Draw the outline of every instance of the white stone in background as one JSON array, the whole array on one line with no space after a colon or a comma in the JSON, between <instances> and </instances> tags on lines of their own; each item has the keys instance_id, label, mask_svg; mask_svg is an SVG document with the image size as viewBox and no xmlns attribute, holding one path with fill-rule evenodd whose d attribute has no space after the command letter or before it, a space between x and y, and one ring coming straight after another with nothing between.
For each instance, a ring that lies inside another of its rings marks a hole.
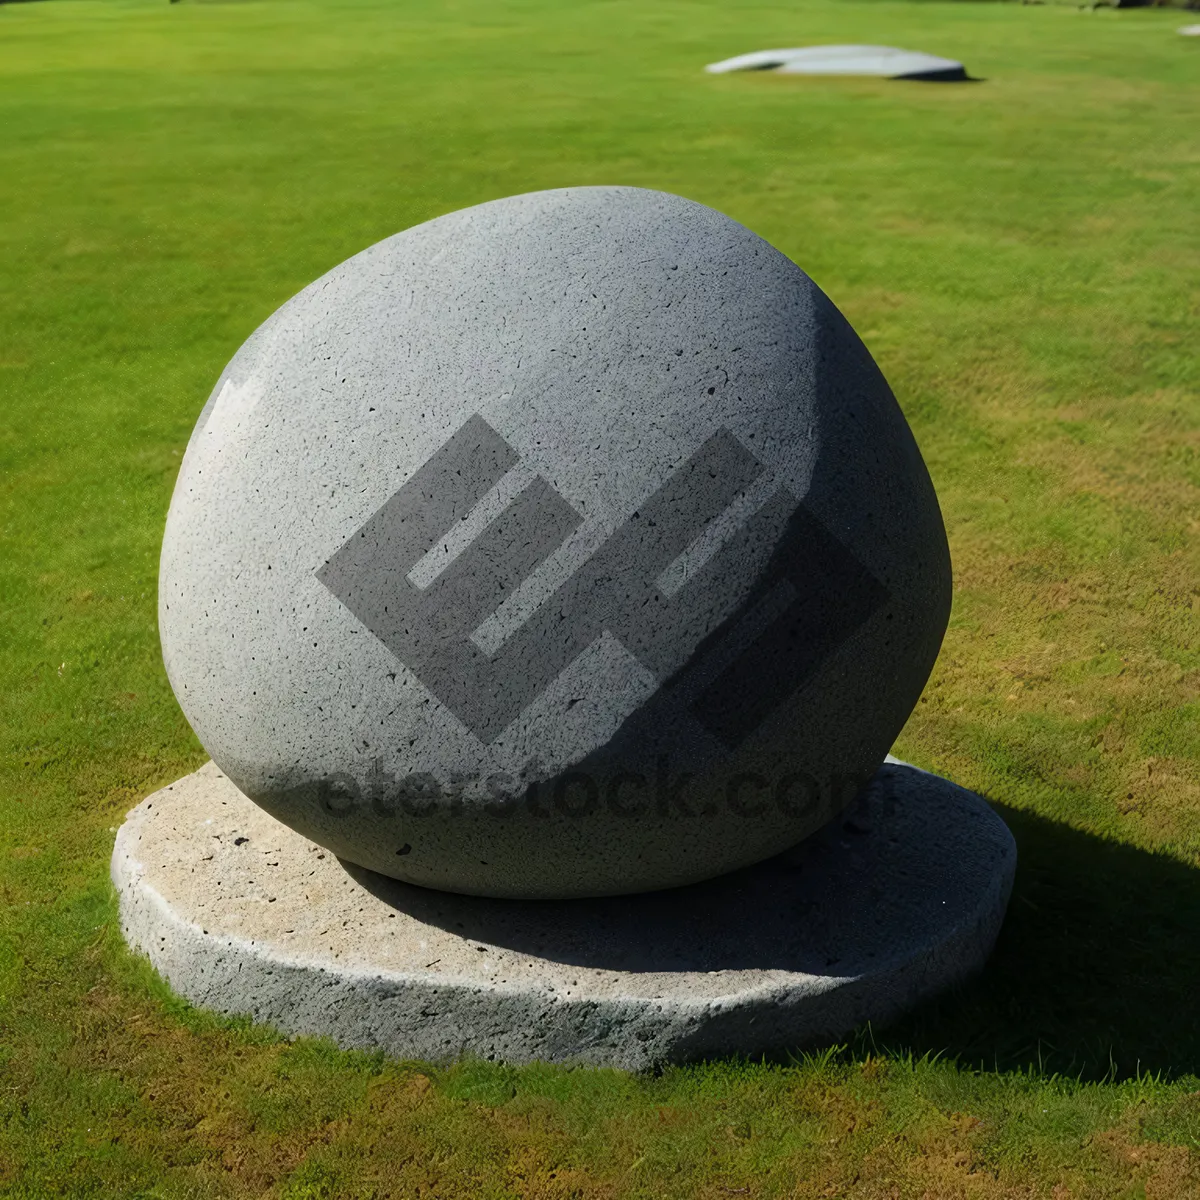
<instances>
[{"instance_id":1,"label":"white stone in background","mask_svg":"<svg viewBox=\"0 0 1200 1200\"><path fill-rule=\"evenodd\" d=\"M962 63L933 55L884 46L860 45L832 45L758 51L707 65L705 70L710 73L768 70L783 74L855 75L897 78L963 79L967 76Z\"/></svg>"},{"instance_id":2,"label":"white stone in background","mask_svg":"<svg viewBox=\"0 0 1200 1200\"><path fill-rule=\"evenodd\" d=\"M644 1069L668 1062L732 1053L752 1055L841 1036L868 1021L879 1024L981 968L998 932L1011 888L1017 853L1010 832L981 798L942 779L902 764L884 766L867 792L843 818L780 857L706 883L653 895L549 903L465 897L414 887L345 865L250 802L211 764L149 797L130 813L116 840L111 864L124 934L180 994L199 1006L252 1017L287 1033L329 1036L343 1047L381 1049L397 1058L452 1059L462 1054L518 1062L541 1060Z\"/></svg>"},{"instance_id":3,"label":"white stone in background","mask_svg":"<svg viewBox=\"0 0 1200 1200\"><path fill-rule=\"evenodd\" d=\"M1193 24L1178 28L1178 33L1183 36L1196 37L1200 37L1200 24Z\"/></svg>"}]
</instances>

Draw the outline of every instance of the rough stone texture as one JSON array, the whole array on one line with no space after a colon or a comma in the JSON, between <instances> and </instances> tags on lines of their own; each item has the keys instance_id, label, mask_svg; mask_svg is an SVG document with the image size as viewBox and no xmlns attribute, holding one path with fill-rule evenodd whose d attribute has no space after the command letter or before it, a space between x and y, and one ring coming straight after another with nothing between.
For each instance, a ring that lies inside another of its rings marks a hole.
<instances>
[{"instance_id":1,"label":"rough stone texture","mask_svg":"<svg viewBox=\"0 0 1200 1200\"><path fill-rule=\"evenodd\" d=\"M852 75L935 80L963 80L967 78L965 67L960 62L924 53L883 46L865 45L830 45L759 51L710 64L705 69L709 74L753 70L771 70L781 74Z\"/></svg>"},{"instance_id":2,"label":"rough stone texture","mask_svg":"<svg viewBox=\"0 0 1200 1200\"><path fill-rule=\"evenodd\" d=\"M514 1061L575 1061L639 1069L670 1061L735 1052L750 1054L841 1035L864 1021L882 1022L980 967L991 948L1008 900L1017 855L1010 833L981 798L946 781L904 765L885 765L853 807L830 827L774 859L706 883L644 896L554 902L484 899L426 890L350 867L253 806L211 763L135 807L118 834L112 862L125 935L189 1001L227 1013L247 1013L290 1034L325 1034L347 1047L379 1047L396 1056L440 1059L464 1053Z\"/></svg>"},{"instance_id":3,"label":"rough stone texture","mask_svg":"<svg viewBox=\"0 0 1200 1200\"><path fill-rule=\"evenodd\" d=\"M216 763L245 794L312 840L372 870L431 887L483 895L559 897L634 892L692 882L769 857L824 824L875 771L917 700L941 644L952 591L945 533L931 483L904 417L866 349L829 301L789 259L722 214L676 196L630 188L584 188L523 195L455 213L392 237L342 264L287 303L254 334L222 374L190 440L172 501L161 563L160 621L167 672L187 718Z\"/></svg>"}]
</instances>

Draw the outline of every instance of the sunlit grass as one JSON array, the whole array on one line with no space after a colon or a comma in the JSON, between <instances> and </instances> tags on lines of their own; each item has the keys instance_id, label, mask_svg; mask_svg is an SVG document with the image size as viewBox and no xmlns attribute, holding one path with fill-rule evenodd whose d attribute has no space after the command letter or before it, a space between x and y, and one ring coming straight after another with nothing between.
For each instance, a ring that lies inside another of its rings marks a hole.
<instances>
[{"instance_id":1,"label":"sunlit grass","mask_svg":"<svg viewBox=\"0 0 1200 1200\"><path fill-rule=\"evenodd\" d=\"M0 1189L18 1195L836 1196L1187 1195L1200 1191L1200 732L1200 288L1200 45L1173 33L1181 14L996 4L582 0L240 0L228 4L60 0L0 7L0 892ZM142 795L203 761L162 675L154 618L158 543L180 453L210 385L242 339L289 295L364 245L443 211L537 187L611 182L666 188L718 207L767 237L812 274L866 338L908 414L939 490L956 567L956 603L942 657L897 752L988 793L1017 833L1022 860L1009 918L986 976L891 1030L864 1031L837 1055L766 1064L716 1063L641 1080L612 1072L393 1064L218 1021L181 1004L121 945L107 872L114 826ZM702 74L703 63L758 47L822 41L888 42L961 59L981 82L964 86Z\"/></svg>"}]
</instances>

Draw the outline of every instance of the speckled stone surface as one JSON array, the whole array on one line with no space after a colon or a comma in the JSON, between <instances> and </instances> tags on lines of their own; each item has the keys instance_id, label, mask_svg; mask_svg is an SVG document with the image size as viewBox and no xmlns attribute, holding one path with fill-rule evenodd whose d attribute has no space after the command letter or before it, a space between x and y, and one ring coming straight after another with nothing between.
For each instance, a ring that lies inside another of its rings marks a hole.
<instances>
[{"instance_id":1,"label":"speckled stone surface","mask_svg":"<svg viewBox=\"0 0 1200 1200\"><path fill-rule=\"evenodd\" d=\"M751 1054L837 1037L868 1020L879 1024L978 969L995 941L1010 891L1017 853L1009 831L979 796L905 765L886 765L852 807L829 827L781 856L706 883L645 896L563 901L488 900L421 889L349 866L252 805L211 764L150 797L131 812L117 836L112 865L125 935L189 1001L227 1013L249 1014L290 1034L324 1034L346 1047L382 1048L394 1056L443 1059L466 1053L492 1059L572 1061L640 1069L671 1061L735 1052Z\"/></svg>"},{"instance_id":2,"label":"speckled stone surface","mask_svg":"<svg viewBox=\"0 0 1200 1200\"><path fill-rule=\"evenodd\" d=\"M950 561L937 501L913 437L883 377L844 318L795 264L723 214L676 196L630 188L584 188L523 195L451 214L374 245L306 288L256 331L218 380L183 460L167 523L160 574L160 623L166 667L183 711L213 759L247 796L315 842L370 869L425 886L486 896L559 897L635 892L693 882L773 855L825 823L875 771L917 700L939 649L951 601Z\"/></svg>"}]
</instances>

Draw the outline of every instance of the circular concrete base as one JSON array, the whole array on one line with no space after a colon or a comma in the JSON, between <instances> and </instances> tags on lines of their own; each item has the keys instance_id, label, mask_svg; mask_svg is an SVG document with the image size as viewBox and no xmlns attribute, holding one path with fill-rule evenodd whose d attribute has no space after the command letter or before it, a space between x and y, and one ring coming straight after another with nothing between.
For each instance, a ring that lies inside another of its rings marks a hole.
<instances>
[{"instance_id":1,"label":"circular concrete base","mask_svg":"<svg viewBox=\"0 0 1200 1200\"><path fill-rule=\"evenodd\" d=\"M753 1054L839 1036L868 1020L879 1023L980 968L998 933L1011 888L1017 852L1008 829L979 796L910 766L889 761L851 809L812 838L770 861L690 888L601 900L527 901L483 899L425 890L351 867L272 818L240 793L211 763L146 800L131 812L117 837L111 866L125 935L190 1002L231 1014L248 1014L289 1034L327 1035L345 1047L378 1048L402 1058L445 1059L463 1054L519 1062L537 1059L645 1069L664 1062L731 1053Z\"/></svg>"}]
</instances>

